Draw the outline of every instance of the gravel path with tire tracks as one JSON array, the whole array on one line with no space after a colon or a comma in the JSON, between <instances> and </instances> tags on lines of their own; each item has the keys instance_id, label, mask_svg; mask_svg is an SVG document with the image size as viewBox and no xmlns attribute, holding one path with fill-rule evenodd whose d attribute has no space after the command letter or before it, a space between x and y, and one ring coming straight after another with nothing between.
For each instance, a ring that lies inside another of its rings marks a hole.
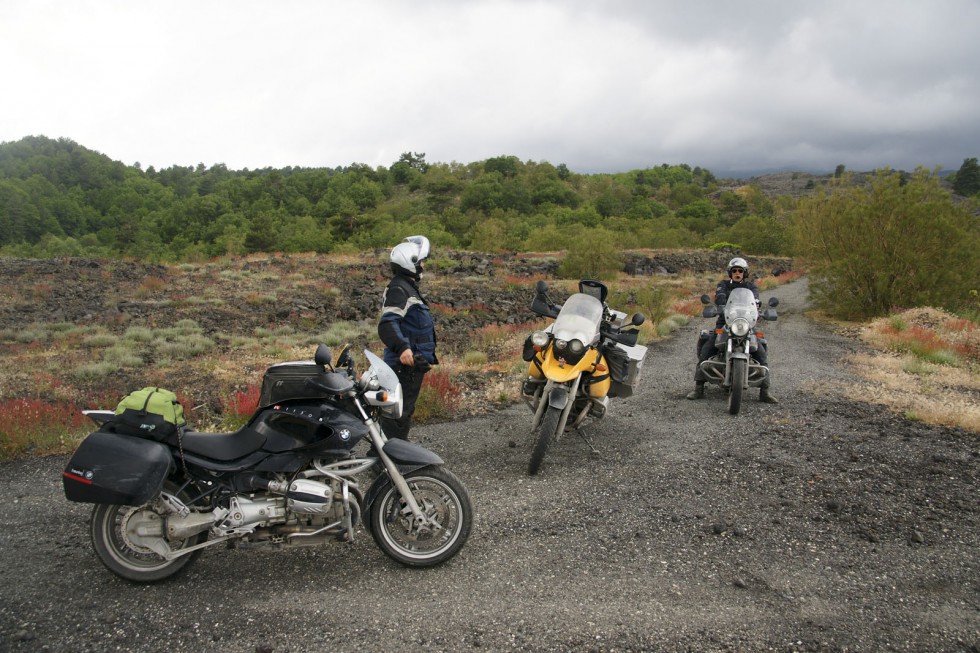
<instances>
[{"instance_id":1,"label":"gravel path with tire tracks","mask_svg":"<svg viewBox=\"0 0 980 653\"><path fill-rule=\"evenodd\" d=\"M0 466L0 651L459 651L980 651L980 535L978 490L980 443L976 434L914 423L840 396L834 387L848 376L839 358L861 346L805 318L806 280L780 287L780 321L768 327L777 405L760 404L753 390L738 416L728 415L723 392L709 385L705 400L690 401L696 332L710 321L697 319L670 339L650 346L637 395L612 402L606 419L585 429L589 441L572 433L550 450L538 477L525 475L531 447L527 407L518 405L493 416L417 428L412 437L441 454L471 492L477 515L474 532L460 555L445 566L427 570L405 570L383 556L363 529L353 544L285 551L209 549L178 578L153 586L130 585L105 571L91 550L87 532L88 506L67 503L60 487L64 457L26 459Z\"/></svg>"}]
</instances>

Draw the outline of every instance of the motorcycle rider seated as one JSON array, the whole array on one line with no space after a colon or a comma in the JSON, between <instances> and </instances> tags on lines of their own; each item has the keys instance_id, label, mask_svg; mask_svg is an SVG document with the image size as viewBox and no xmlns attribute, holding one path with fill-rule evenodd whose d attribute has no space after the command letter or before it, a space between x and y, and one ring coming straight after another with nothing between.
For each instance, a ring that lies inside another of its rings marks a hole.
<instances>
[{"instance_id":1,"label":"motorcycle rider seated","mask_svg":"<svg viewBox=\"0 0 980 653\"><path fill-rule=\"evenodd\" d=\"M716 287L715 296L716 304L720 294L729 297L735 288L747 288L752 292L757 302L759 302L759 291L757 286L747 278L749 270L747 261L739 256L730 260L727 267L727 278L721 281ZM704 397L704 385L706 381L700 366L701 362L710 358L715 354L715 341L714 337L708 337L700 347L695 374L695 389L687 395L687 399L699 399ZM778 403L777 399L769 392L770 374L766 378L760 388L759 400L766 403L774 404ZM759 364L767 366L767 344L760 339L758 349L751 355ZM719 313L716 323L716 328L721 328L725 326L724 313Z\"/></svg>"},{"instance_id":2,"label":"motorcycle rider seated","mask_svg":"<svg viewBox=\"0 0 980 653\"><path fill-rule=\"evenodd\" d=\"M384 292L378 334L385 346L383 360L396 372L402 387L404 404L402 415L398 420L381 417L381 426L387 437L407 440L416 403L426 373L432 365L438 364L434 322L427 303L421 294L418 285L422 275L424 261L430 254L430 242L425 236L410 236L394 247L390 254L391 279Z\"/></svg>"}]
</instances>

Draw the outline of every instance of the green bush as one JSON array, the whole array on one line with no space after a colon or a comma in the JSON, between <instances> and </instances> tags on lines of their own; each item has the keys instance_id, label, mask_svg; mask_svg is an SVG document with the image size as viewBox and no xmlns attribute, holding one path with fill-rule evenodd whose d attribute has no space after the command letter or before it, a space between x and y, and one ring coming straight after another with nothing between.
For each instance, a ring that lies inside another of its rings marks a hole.
<instances>
[{"instance_id":1,"label":"green bush","mask_svg":"<svg viewBox=\"0 0 980 653\"><path fill-rule=\"evenodd\" d=\"M976 218L963 204L955 204L936 176L921 168L908 178L890 170L878 171L867 186L847 186L846 182L836 183L825 193L801 199L794 214L794 233L798 251L810 266L810 290L814 303L834 316L849 319L863 319L884 315L896 307L937 306L955 311L971 301L970 293L980 275L980 234Z\"/></svg>"},{"instance_id":2,"label":"green bush","mask_svg":"<svg viewBox=\"0 0 980 653\"><path fill-rule=\"evenodd\" d=\"M623 270L624 263L623 254L616 244L613 235L602 229L589 229L573 239L559 268L558 272L561 277L577 279L585 278L600 279L608 279L615 278L617 274Z\"/></svg>"}]
</instances>

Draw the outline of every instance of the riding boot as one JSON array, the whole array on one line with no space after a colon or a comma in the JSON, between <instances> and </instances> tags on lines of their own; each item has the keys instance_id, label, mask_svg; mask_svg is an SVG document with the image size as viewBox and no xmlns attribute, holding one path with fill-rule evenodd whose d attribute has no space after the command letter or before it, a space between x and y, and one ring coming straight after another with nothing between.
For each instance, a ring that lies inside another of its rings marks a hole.
<instances>
[{"instance_id":1,"label":"riding boot","mask_svg":"<svg viewBox=\"0 0 980 653\"><path fill-rule=\"evenodd\" d=\"M694 400L703 398L705 393L704 382L699 380L696 385L694 390L686 395L686 398L690 400Z\"/></svg>"},{"instance_id":2,"label":"riding boot","mask_svg":"<svg viewBox=\"0 0 980 653\"><path fill-rule=\"evenodd\" d=\"M761 388L759 396L759 401L764 403L775 404L779 403L777 399L769 393L768 388Z\"/></svg>"}]
</instances>

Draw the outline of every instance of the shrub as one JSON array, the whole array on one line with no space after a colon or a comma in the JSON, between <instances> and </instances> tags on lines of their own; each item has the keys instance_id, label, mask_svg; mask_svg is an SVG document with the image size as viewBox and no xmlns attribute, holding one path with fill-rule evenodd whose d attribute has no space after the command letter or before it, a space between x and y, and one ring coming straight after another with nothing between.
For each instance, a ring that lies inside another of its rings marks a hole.
<instances>
[{"instance_id":1,"label":"shrub","mask_svg":"<svg viewBox=\"0 0 980 653\"><path fill-rule=\"evenodd\" d=\"M463 357L463 364L466 366L482 366L486 365L488 361L488 357L486 353L482 351L471 351L466 352Z\"/></svg>"},{"instance_id":2,"label":"shrub","mask_svg":"<svg viewBox=\"0 0 980 653\"><path fill-rule=\"evenodd\" d=\"M75 404L49 402L33 398L0 400L0 458L7 459L26 452L39 453L48 453L64 450L71 442L73 434L78 433L85 422L85 418Z\"/></svg>"},{"instance_id":3,"label":"shrub","mask_svg":"<svg viewBox=\"0 0 980 653\"><path fill-rule=\"evenodd\" d=\"M128 327L124 334L123 338L130 341L147 343L153 341L153 332L150 328L144 327Z\"/></svg>"},{"instance_id":4,"label":"shrub","mask_svg":"<svg viewBox=\"0 0 980 653\"><path fill-rule=\"evenodd\" d=\"M260 395L260 385L251 383L245 390L234 390L222 397L222 415L221 426L222 430L236 430L247 423L258 407Z\"/></svg>"},{"instance_id":5,"label":"shrub","mask_svg":"<svg viewBox=\"0 0 980 653\"><path fill-rule=\"evenodd\" d=\"M416 403L413 419L419 422L423 422L435 419L450 417L458 410L461 394L460 387L452 383L449 374L440 370L433 370L426 374Z\"/></svg>"},{"instance_id":6,"label":"shrub","mask_svg":"<svg viewBox=\"0 0 980 653\"><path fill-rule=\"evenodd\" d=\"M887 314L892 307L940 306L954 310L970 302L970 293L980 275L980 235L975 226L975 219L965 206L956 204L935 176L920 168L905 182L900 174L886 170L875 175L869 186L848 187L836 183L827 194L808 196L799 201L794 218L795 236L799 253L810 262L811 277L810 290L816 304L834 316L849 319L863 319Z\"/></svg>"},{"instance_id":7,"label":"shrub","mask_svg":"<svg viewBox=\"0 0 980 653\"><path fill-rule=\"evenodd\" d=\"M561 277L578 279L583 278L602 279L615 278L623 268L624 261L622 252L616 245L612 234L602 229L589 229L573 239L559 268L558 273Z\"/></svg>"}]
</instances>

